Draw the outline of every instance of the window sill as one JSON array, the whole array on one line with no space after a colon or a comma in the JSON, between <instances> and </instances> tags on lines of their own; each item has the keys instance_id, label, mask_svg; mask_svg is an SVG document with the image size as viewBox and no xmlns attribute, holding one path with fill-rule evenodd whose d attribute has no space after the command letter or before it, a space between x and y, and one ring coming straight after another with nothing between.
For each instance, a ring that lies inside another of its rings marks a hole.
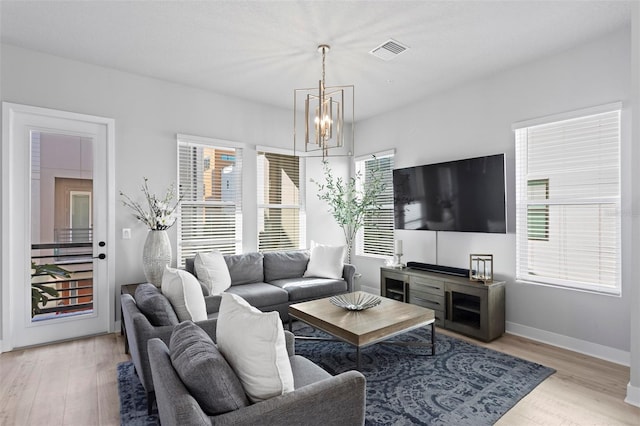
<instances>
[{"instance_id":1,"label":"window sill","mask_svg":"<svg viewBox=\"0 0 640 426\"><path fill-rule=\"evenodd\" d=\"M560 290L566 290L592 294L604 296L615 297L621 297L621 289L605 289L599 290L587 288L566 286L556 284L544 283L539 282L520 279L515 279L516 284L533 285L544 287Z\"/></svg>"}]
</instances>

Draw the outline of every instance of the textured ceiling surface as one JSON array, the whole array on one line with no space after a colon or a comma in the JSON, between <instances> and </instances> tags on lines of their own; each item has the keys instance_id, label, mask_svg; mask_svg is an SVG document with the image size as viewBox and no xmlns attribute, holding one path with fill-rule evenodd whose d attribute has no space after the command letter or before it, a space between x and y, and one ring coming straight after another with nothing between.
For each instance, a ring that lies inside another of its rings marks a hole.
<instances>
[{"instance_id":1,"label":"textured ceiling surface","mask_svg":"<svg viewBox=\"0 0 640 426\"><path fill-rule=\"evenodd\" d=\"M356 119L363 119L411 103L432 93L547 55L556 53L630 25L630 2L624 1L59 1L15 1L1 0L1 42L85 62L170 81L286 108L292 108L294 88L315 87L320 77L321 57L315 47L323 42L332 46L327 59L327 85L355 84ZM410 49L388 62L370 55L369 51L391 38Z\"/></svg>"}]
</instances>

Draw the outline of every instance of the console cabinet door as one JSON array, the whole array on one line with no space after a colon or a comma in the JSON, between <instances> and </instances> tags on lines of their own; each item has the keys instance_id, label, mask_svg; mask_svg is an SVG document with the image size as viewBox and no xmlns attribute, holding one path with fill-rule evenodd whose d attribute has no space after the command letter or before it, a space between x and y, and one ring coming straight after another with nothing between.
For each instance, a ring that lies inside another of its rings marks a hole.
<instances>
[{"instance_id":1,"label":"console cabinet door","mask_svg":"<svg viewBox=\"0 0 640 426\"><path fill-rule=\"evenodd\" d=\"M484 340L488 340L488 298L487 287L475 287L447 282L446 288L447 318L446 316L445 328Z\"/></svg>"}]
</instances>

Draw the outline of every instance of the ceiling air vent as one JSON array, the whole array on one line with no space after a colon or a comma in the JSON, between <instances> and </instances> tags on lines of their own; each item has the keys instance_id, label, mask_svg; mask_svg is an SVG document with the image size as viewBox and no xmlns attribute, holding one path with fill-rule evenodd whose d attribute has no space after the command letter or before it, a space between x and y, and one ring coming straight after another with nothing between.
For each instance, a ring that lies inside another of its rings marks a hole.
<instances>
[{"instance_id":1,"label":"ceiling air vent","mask_svg":"<svg viewBox=\"0 0 640 426\"><path fill-rule=\"evenodd\" d=\"M404 52L408 49L408 47L390 38L389 40L378 46L369 52L371 54L374 56L387 61L392 59Z\"/></svg>"}]
</instances>

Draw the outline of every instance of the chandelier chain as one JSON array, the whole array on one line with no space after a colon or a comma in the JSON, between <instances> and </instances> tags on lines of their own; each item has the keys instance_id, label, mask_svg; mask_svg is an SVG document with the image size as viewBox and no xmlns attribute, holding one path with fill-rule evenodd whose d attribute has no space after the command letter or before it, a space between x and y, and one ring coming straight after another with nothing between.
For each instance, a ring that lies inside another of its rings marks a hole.
<instances>
[{"instance_id":1,"label":"chandelier chain","mask_svg":"<svg viewBox=\"0 0 640 426\"><path fill-rule=\"evenodd\" d=\"M326 47L323 47L322 50L322 83L323 89L325 86L325 63Z\"/></svg>"}]
</instances>

